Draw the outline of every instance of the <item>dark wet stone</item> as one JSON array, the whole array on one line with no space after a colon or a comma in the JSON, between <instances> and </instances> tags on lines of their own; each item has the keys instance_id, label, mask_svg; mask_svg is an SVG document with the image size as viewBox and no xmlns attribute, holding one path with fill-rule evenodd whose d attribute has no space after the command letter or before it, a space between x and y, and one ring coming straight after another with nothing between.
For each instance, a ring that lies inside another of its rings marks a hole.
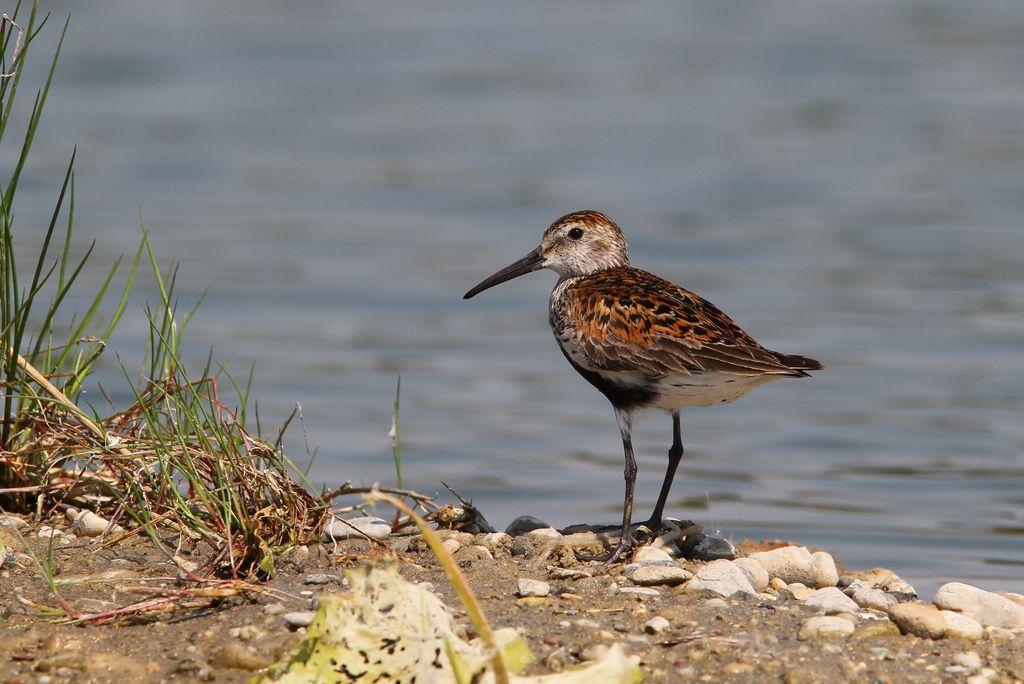
<instances>
[{"instance_id":1,"label":"dark wet stone","mask_svg":"<svg viewBox=\"0 0 1024 684\"><path fill-rule=\"evenodd\" d=\"M532 516L525 515L518 517L510 522L505 532L513 537L525 534L533 530L550 527L549 524Z\"/></svg>"},{"instance_id":2,"label":"dark wet stone","mask_svg":"<svg viewBox=\"0 0 1024 684\"><path fill-rule=\"evenodd\" d=\"M691 559L705 561L710 561L722 559L727 560L735 560L735 547L726 539L719 537L708 535L701 533L687 537L681 546L681 550L684 556Z\"/></svg>"}]
</instances>

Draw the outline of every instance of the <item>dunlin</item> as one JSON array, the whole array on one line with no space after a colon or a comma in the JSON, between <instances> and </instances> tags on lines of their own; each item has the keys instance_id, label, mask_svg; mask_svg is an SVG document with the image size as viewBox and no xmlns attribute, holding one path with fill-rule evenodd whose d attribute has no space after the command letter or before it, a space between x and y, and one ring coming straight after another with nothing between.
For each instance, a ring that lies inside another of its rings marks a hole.
<instances>
[{"instance_id":1,"label":"dunlin","mask_svg":"<svg viewBox=\"0 0 1024 684\"><path fill-rule=\"evenodd\" d=\"M637 468L631 441L633 415L645 408L660 408L672 414L673 441L668 453L668 465L653 514L643 525L655 532L660 526L665 505L683 450L680 428L680 409L732 402L763 383L786 377L805 377L824 366L814 359L776 352L763 347L714 305L695 294L657 276L630 265L626 238L613 220L597 211L579 211L559 218L545 231L540 245L529 254L481 282L464 295L466 299L503 282L546 267L560 275L549 301L549 322L561 350L571 365L612 403L625 453L625 494L620 542L606 562L612 563L627 556L636 543L630 529Z\"/></svg>"}]
</instances>

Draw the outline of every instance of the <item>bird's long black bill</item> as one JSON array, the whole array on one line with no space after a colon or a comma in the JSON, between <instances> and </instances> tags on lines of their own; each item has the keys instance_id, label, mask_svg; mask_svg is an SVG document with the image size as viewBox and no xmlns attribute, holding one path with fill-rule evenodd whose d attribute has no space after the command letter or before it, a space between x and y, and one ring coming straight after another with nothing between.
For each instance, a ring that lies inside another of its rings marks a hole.
<instances>
[{"instance_id":1,"label":"bird's long black bill","mask_svg":"<svg viewBox=\"0 0 1024 684\"><path fill-rule=\"evenodd\" d=\"M466 293L463 299L468 299L485 290L512 279L543 268L544 257L539 247L527 255L487 278Z\"/></svg>"}]
</instances>

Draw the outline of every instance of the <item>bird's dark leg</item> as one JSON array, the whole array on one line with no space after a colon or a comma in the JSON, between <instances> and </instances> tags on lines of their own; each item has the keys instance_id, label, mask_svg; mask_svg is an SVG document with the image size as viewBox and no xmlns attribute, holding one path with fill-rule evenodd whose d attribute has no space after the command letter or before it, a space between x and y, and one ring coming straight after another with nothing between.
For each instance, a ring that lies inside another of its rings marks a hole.
<instances>
[{"instance_id":1,"label":"bird's dark leg","mask_svg":"<svg viewBox=\"0 0 1024 684\"><path fill-rule=\"evenodd\" d=\"M624 473L625 485L625 495L623 509L623 520L619 543L616 549L608 556L590 556L577 553L578 560L594 560L603 561L607 564L612 564L626 557L635 545L631 532L631 521L637 468L631 441L631 431L632 415L627 411L615 407L615 413L623 444L625 463Z\"/></svg>"},{"instance_id":2,"label":"bird's dark leg","mask_svg":"<svg viewBox=\"0 0 1024 684\"><path fill-rule=\"evenodd\" d=\"M661 523L665 504L672 485L677 468L682 458L684 451L681 439L680 417L679 410L672 411L673 427L673 441L668 453L669 461L657 503L650 519L645 524L652 532L656 532Z\"/></svg>"}]
</instances>

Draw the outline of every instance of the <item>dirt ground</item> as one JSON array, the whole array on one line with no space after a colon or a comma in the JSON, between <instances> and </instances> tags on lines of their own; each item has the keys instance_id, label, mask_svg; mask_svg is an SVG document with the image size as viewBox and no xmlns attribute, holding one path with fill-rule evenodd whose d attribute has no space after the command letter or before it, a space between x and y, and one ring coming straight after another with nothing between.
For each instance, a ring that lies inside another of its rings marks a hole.
<instances>
[{"instance_id":1,"label":"dirt ground","mask_svg":"<svg viewBox=\"0 0 1024 684\"><path fill-rule=\"evenodd\" d=\"M639 657L648 682L964 682L979 669L962 666L965 653L975 653L992 673L985 681L998 683L1024 680L1024 635L1008 640L923 639L899 634L888 621L863 619L851 638L798 640L801 623L814 613L790 596L715 599L684 592L682 586L656 586L656 594L623 593L618 589L632 586L618 566L609 570L562 554L483 554L467 543L455 556L493 627L518 627L538 658L528 674L552 673L595 656L603 645L621 642L629 653ZM300 639L303 629L289 624L289 613L312 610L320 594L345 591L344 570L359 564L385 562L390 553L359 540L333 548L317 546L290 555L279 564L277 577L265 585L215 587L217 596L176 596L181 570L148 539L130 538L108 547L81 538L65 546L54 544L51 554L56 595L32 558L48 558L48 543L28 527L20 532L32 548L32 555L8 531L1 541L18 553L0 567L0 682L243 682L285 655ZM461 622L469 625L454 592L434 558L420 538L394 538L387 544L397 552L404 576L415 582L429 582ZM154 601L146 611L127 613L104 624L70 623L45 612L64 603L81 613L107 613L143 600ZM518 578L543 579L551 586L549 597L516 597ZM670 624L663 632L645 631L645 624L658 615Z\"/></svg>"}]
</instances>

